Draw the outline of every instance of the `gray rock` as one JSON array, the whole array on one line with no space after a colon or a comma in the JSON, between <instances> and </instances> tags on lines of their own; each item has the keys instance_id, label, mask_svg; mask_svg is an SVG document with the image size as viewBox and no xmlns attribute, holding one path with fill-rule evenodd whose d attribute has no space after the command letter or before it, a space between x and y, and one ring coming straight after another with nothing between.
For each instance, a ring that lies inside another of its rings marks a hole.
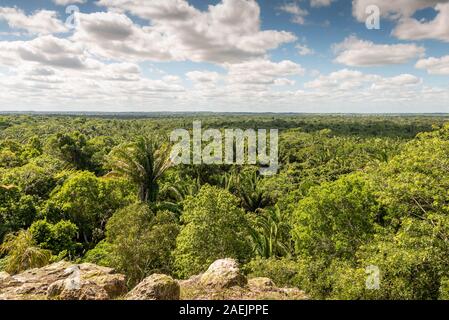
<instances>
[{"instance_id":1,"label":"gray rock","mask_svg":"<svg viewBox=\"0 0 449 320\"><path fill-rule=\"evenodd\" d=\"M128 300L180 300L180 287L178 283L174 279L169 276L160 274L154 274L144 279L142 282L141 282L132 290L124 297Z\"/></svg>"},{"instance_id":2,"label":"gray rock","mask_svg":"<svg viewBox=\"0 0 449 320\"><path fill-rule=\"evenodd\" d=\"M269 278L261 277L256 277L258 278L253 278L248 280L248 286L251 290L266 291L272 291L276 289L276 286L274 282Z\"/></svg>"},{"instance_id":3,"label":"gray rock","mask_svg":"<svg viewBox=\"0 0 449 320\"><path fill-rule=\"evenodd\" d=\"M217 289L222 288L229 288L234 286L238 286L242 287L247 284L247 280L245 276L240 271L238 262L233 259L222 259L214 262L208 269L201 277L199 281L200 285Z\"/></svg>"},{"instance_id":4,"label":"gray rock","mask_svg":"<svg viewBox=\"0 0 449 320\"><path fill-rule=\"evenodd\" d=\"M22 273L4 278L0 282L0 300L29 300L36 299L40 300L49 299L68 299L72 300L85 299L112 299L125 294L127 290L124 275L116 274L113 269L102 267L93 264L85 263L87 264L74 265L68 262L62 261L45 267L28 270Z\"/></svg>"},{"instance_id":5,"label":"gray rock","mask_svg":"<svg viewBox=\"0 0 449 320\"><path fill-rule=\"evenodd\" d=\"M1 282L5 281L10 278L10 275L6 272L2 272L4 271L0 272L0 281L3 281Z\"/></svg>"}]
</instances>

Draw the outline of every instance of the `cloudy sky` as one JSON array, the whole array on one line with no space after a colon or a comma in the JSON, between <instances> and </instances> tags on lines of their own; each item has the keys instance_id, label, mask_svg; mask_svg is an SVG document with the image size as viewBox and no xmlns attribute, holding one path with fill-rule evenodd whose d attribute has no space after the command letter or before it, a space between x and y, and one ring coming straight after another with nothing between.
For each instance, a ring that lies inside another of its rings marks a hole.
<instances>
[{"instance_id":1,"label":"cloudy sky","mask_svg":"<svg viewBox=\"0 0 449 320\"><path fill-rule=\"evenodd\" d=\"M255 112L358 112L362 113L407 112L449 112L449 0L209 0L0 0L0 111L15 110L56 111L232 111ZM380 14L380 29L367 28L366 22L375 23L376 6Z\"/></svg>"}]
</instances>

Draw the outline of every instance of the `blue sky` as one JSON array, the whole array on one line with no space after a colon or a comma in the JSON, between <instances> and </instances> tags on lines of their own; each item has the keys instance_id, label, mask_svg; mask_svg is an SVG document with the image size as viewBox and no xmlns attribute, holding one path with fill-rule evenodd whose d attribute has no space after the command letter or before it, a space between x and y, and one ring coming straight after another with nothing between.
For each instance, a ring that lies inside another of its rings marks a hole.
<instances>
[{"instance_id":1,"label":"blue sky","mask_svg":"<svg viewBox=\"0 0 449 320\"><path fill-rule=\"evenodd\" d=\"M449 0L354 0L290 0L268 1L244 0L153 0L149 1L97 0L61 0L23 1L1 0L0 9L0 110L103 111L234 111L257 112L449 112ZM380 30L369 30L364 23L369 16L365 9L374 4L379 11ZM70 16L65 9L70 5L78 6L77 25L65 23Z\"/></svg>"}]
</instances>

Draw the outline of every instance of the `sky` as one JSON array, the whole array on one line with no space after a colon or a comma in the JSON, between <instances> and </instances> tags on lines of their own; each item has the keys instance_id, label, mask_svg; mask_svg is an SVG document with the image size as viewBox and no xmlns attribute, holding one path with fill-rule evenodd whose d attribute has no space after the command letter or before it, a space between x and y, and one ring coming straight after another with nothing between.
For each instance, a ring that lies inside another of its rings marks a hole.
<instances>
[{"instance_id":1,"label":"sky","mask_svg":"<svg viewBox=\"0 0 449 320\"><path fill-rule=\"evenodd\" d=\"M449 113L449 0L188 0L0 0L0 111L64 111L144 112L177 111L337 113Z\"/></svg>"}]
</instances>

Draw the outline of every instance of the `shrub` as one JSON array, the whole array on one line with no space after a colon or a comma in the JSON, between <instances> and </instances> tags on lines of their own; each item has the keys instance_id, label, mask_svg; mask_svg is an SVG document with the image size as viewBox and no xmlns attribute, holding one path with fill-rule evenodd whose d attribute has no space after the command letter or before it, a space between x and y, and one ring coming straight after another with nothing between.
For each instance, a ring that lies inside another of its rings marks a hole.
<instances>
[{"instance_id":1,"label":"shrub","mask_svg":"<svg viewBox=\"0 0 449 320\"><path fill-rule=\"evenodd\" d=\"M444 300L449 300L449 278L445 277L442 280L441 278L441 282L439 290L439 299Z\"/></svg>"},{"instance_id":2,"label":"shrub","mask_svg":"<svg viewBox=\"0 0 449 320\"><path fill-rule=\"evenodd\" d=\"M105 240L103 240L96 245L96 247L88 251L84 257L83 261L86 262L96 264L101 266L110 267L114 267L113 256L112 258L113 252L112 244L111 244Z\"/></svg>"},{"instance_id":3,"label":"shrub","mask_svg":"<svg viewBox=\"0 0 449 320\"><path fill-rule=\"evenodd\" d=\"M273 280L277 286L283 287L284 286L293 286L297 285L297 277L300 270L300 266L298 262L292 259L288 258L276 259L277 258L264 259L259 257L252 260L244 266L244 270L250 278L257 277L267 277Z\"/></svg>"}]
</instances>

